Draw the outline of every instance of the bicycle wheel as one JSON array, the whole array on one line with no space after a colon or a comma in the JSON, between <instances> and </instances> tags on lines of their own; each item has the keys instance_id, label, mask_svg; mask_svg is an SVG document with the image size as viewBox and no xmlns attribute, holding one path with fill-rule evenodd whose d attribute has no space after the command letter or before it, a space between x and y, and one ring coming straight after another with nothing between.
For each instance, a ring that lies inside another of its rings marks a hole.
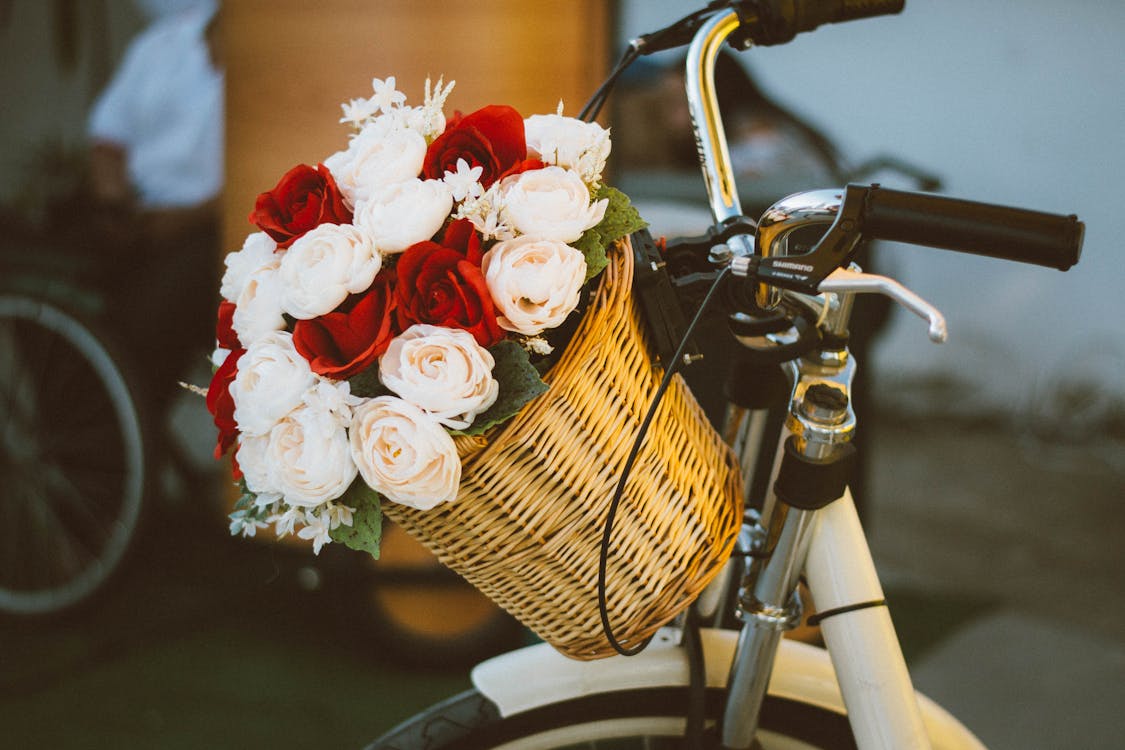
<instances>
[{"instance_id":1,"label":"bicycle wheel","mask_svg":"<svg viewBox=\"0 0 1125 750\"><path fill-rule=\"evenodd\" d=\"M121 366L92 327L50 302L28 296L0 294L0 474L0 612L26 616L55 614L80 604L100 590L118 569L135 534L140 519L146 484L145 443L140 409Z\"/></svg>"},{"instance_id":2,"label":"bicycle wheel","mask_svg":"<svg viewBox=\"0 0 1125 750\"><path fill-rule=\"evenodd\" d=\"M502 719L493 703L475 690L467 691L408 720L368 746L367 750L572 750L678 750L682 745L687 697L683 686L632 690L588 696L538 708ZM817 706L767 695L760 719L760 728L756 738L762 750L831 750L856 747L845 716ZM721 711L723 692L709 689L706 702L708 721L712 726Z\"/></svg>"}]
</instances>

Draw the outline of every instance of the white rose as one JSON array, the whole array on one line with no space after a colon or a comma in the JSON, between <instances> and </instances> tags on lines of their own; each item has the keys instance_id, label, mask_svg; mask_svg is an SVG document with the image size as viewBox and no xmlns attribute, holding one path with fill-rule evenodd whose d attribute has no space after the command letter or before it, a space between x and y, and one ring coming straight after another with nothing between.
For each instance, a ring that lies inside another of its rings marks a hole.
<instances>
[{"instance_id":1,"label":"white rose","mask_svg":"<svg viewBox=\"0 0 1125 750\"><path fill-rule=\"evenodd\" d=\"M454 443L448 432L431 416L400 398L389 396L382 396L368 400L354 411L350 434L351 453L360 475L369 486L391 501L423 510L427 510L456 498L461 476L461 463Z\"/></svg>"},{"instance_id":2,"label":"white rose","mask_svg":"<svg viewBox=\"0 0 1125 750\"><path fill-rule=\"evenodd\" d=\"M611 149L609 132L596 123L589 123L573 118L557 115L533 115L525 120L525 132L529 156L540 159L546 163L573 170L579 173L587 183L599 182Z\"/></svg>"},{"instance_id":3,"label":"white rose","mask_svg":"<svg viewBox=\"0 0 1125 750\"><path fill-rule=\"evenodd\" d=\"M225 271L221 281L220 294L228 302L237 302L250 276L259 270L268 267L277 268L282 255L277 253L277 244L266 232L257 232L249 235L244 242L241 250L228 253L224 259Z\"/></svg>"},{"instance_id":4,"label":"white rose","mask_svg":"<svg viewBox=\"0 0 1125 750\"><path fill-rule=\"evenodd\" d=\"M466 331L417 323L392 340L379 362L379 375L384 385L400 397L430 414L450 429L464 429L471 424L476 415L486 410L497 400L500 384L491 376L495 361L491 354L477 343L474 337Z\"/></svg>"},{"instance_id":5,"label":"white rose","mask_svg":"<svg viewBox=\"0 0 1125 750\"><path fill-rule=\"evenodd\" d=\"M265 266L250 274L245 283L239 296L235 302L236 306L232 318L232 327L242 345L246 347L267 334L283 329L286 325L281 305L281 287L277 266Z\"/></svg>"},{"instance_id":6,"label":"white rose","mask_svg":"<svg viewBox=\"0 0 1125 750\"><path fill-rule=\"evenodd\" d=\"M413 244L432 238L442 226L453 207L452 191L444 182L437 180L423 180L415 178L381 188L373 192L370 199L357 203L353 223L369 235L381 253L396 253L404 251Z\"/></svg>"},{"instance_id":7,"label":"white rose","mask_svg":"<svg viewBox=\"0 0 1125 750\"><path fill-rule=\"evenodd\" d=\"M420 173L427 146L425 138L415 130L403 127L390 117L384 117L367 126L351 140L347 149L331 156L324 161L351 207L370 198L372 193L381 187L417 177Z\"/></svg>"},{"instance_id":8,"label":"white rose","mask_svg":"<svg viewBox=\"0 0 1125 750\"><path fill-rule=\"evenodd\" d=\"M236 454L237 461L247 487L252 492L256 494L260 500L267 500L273 497L280 499L281 490L274 484L271 474L267 457L269 435L251 435L241 432L238 438L238 448Z\"/></svg>"},{"instance_id":9,"label":"white rose","mask_svg":"<svg viewBox=\"0 0 1125 750\"><path fill-rule=\"evenodd\" d=\"M482 258L482 269L490 294L499 313L497 320L502 328L533 337L545 330L559 326L578 304L586 273L586 261L581 252L563 243L525 236L495 244Z\"/></svg>"},{"instance_id":10,"label":"white rose","mask_svg":"<svg viewBox=\"0 0 1125 750\"><path fill-rule=\"evenodd\" d=\"M269 432L277 422L302 403L306 391L315 384L316 379L307 362L294 348L291 334L278 330L265 335L253 342L238 361L238 372L230 387L230 392L235 405L234 418L241 432L251 435L263 435Z\"/></svg>"},{"instance_id":11,"label":"white rose","mask_svg":"<svg viewBox=\"0 0 1125 750\"><path fill-rule=\"evenodd\" d=\"M578 174L560 167L550 166L542 169L529 171L503 179L501 185L503 200L503 218L517 233L565 243L574 242L588 229L598 224L603 219L608 200L604 199L591 205L589 189Z\"/></svg>"},{"instance_id":12,"label":"white rose","mask_svg":"<svg viewBox=\"0 0 1125 750\"><path fill-rule=\"evenodd\" d=\"M296 319L310 319L332 311L351 294L364 291L370 287L381 266L381 256L366 233L351 225L322 224L305 234L291 245L281 262L278 273L281 287L281 308Z\"/></svg>"},{"instance_id":13,"label":"white rose","mask_svg":"<svg viewBox=\"0 0 1125 750\"><path fill-rule=\"evenodd\" d=\"M266 459L273 485L277 487L289 505L307 508L313 508L341 496L348 488L357 475L357 468L351 457L347 431L340 422L306 405L291 412L273 427L269 434Z\"/></svg>"}]
</instances>

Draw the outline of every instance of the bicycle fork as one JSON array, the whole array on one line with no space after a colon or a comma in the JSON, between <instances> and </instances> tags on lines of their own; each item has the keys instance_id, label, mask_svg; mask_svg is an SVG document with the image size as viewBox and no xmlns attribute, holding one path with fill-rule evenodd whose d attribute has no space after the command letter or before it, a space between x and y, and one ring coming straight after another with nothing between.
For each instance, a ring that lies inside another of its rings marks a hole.
<instances>
[{"instance_id":1,"label":"bicycle fork","mask_svg":"<svg viewBox=\"0 0 1125 750\"><path fill-rule=\"evenodd\" d=\"M754 559L740 590L739 613L743 623L728 682L728 695L722 723L722 747L728 750L747 750L752 747L776 652L783 633L799 624L803 609L797 591L803 571L818 610L809 624L819 624L836 673L859 748L929 748L929 744L909 676L846 482L854 452L851 439L856 421L848 397L854 364L845 352L818 352L790 366L793 388L788 419L775 464L772 488L763 513L764 533L758 533Z\"/></svg>"}]
</instances>

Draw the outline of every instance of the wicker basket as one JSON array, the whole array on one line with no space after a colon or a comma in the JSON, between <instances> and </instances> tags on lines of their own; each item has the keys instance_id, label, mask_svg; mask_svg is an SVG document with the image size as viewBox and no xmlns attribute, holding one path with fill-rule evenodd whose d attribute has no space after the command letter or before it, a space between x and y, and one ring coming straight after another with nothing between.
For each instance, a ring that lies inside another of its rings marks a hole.
<instances>
[{"instance_id":1,"label":"wicker basket","mask_svg":"<svg viewBox=\"0 0 1125 750\"><path fill-rule=\"evenodd\" d=\"M457 501L426 512L384 502L384 513L427 546L437 557L565 655L579 659L594 659L615 654L601 628L597 591L599 551L605 517L621 471L662 373L652 366L642 323L631 292L633 254L627 243L616 248L576 334L545 379L551 387L506 424L479 438L458 438L464 471ZM666 393L628 480L616 518L607 574L607 602L616 639L625 646L636 645L682 611L722 567L737 534L741 516L739 473L734 459L677 374Z\"/></svg>"}]
</instances>

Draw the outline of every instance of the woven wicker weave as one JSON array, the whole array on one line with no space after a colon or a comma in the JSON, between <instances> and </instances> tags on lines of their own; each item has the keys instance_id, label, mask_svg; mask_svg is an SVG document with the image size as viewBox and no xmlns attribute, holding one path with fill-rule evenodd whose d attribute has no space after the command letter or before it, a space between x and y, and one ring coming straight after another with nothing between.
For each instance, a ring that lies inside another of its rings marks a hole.
<instances>
[{"instance_id":1,"label":"woven wicker weave","mask_svg":"<svg viewBox=\"0 0 1125 750\"><path fill-rule=\"evenodd\" d=\"M464 471L457 501L426 512L384 502L385 514L430 548L440 559L566 656L594 660L614 653L603 633L597 605L597 575L600 544L606 513L622 468L662 373L651 365L643 328L631 291L633 255L627 243L611 252L611 261L573 339L545 378L551 388L523 409L513 420L479 438L459 438ZM677 374L666 393L631 474L616 518L607 576L607 599L615 636L625 646L638 643L681 612L721 568L737 534L741 516L739 474L734 459Z\"/></svg>"}]
</instances>

